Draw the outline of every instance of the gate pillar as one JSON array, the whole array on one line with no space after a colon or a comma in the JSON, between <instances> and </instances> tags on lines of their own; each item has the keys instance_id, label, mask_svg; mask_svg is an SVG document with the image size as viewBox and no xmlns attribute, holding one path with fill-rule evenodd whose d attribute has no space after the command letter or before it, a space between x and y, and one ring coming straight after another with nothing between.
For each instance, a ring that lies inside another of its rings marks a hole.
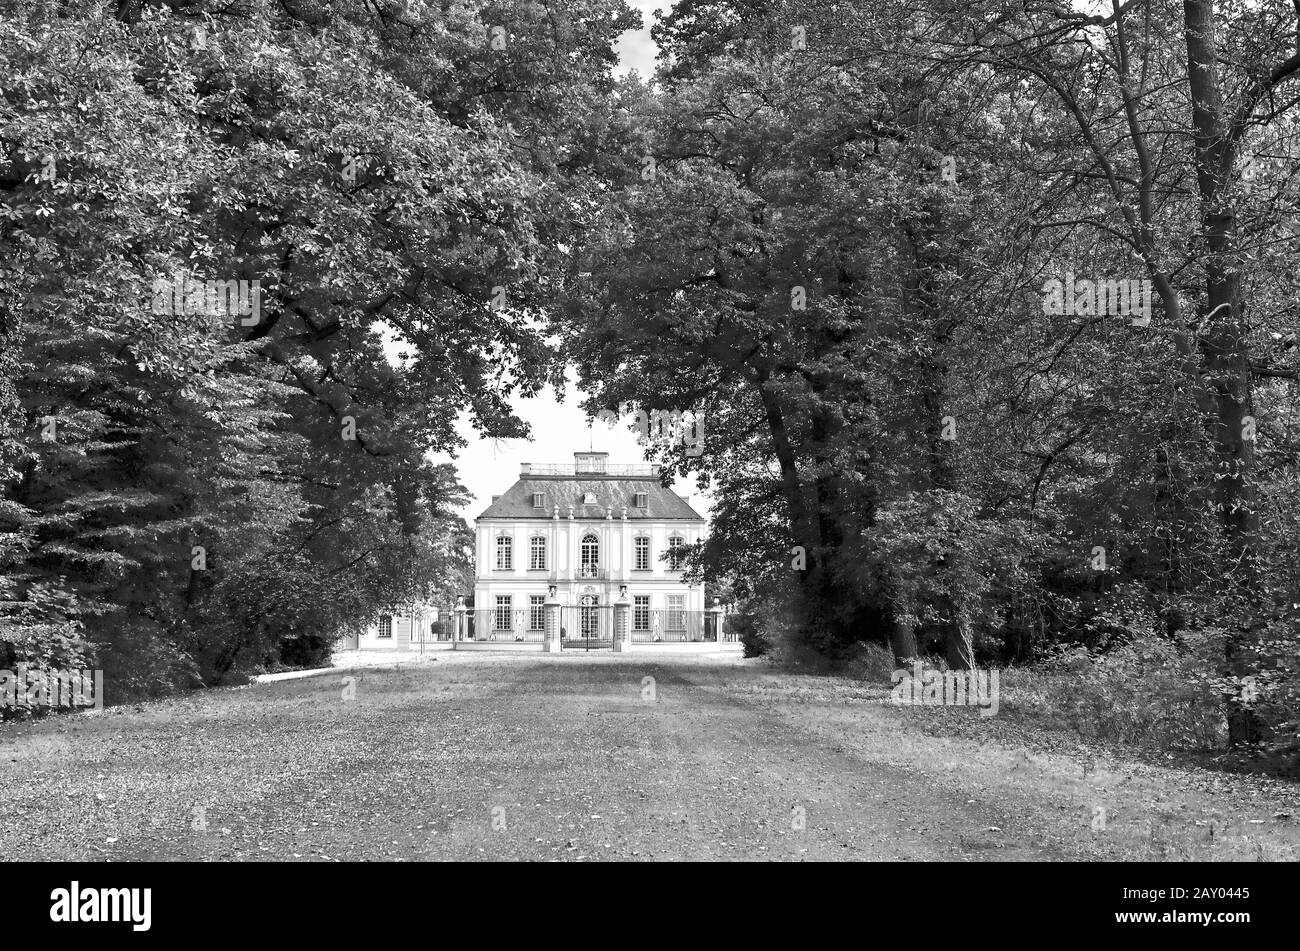
<instances>
[{"instance_id":1,"label":"gate pillar","mask_svg":"<svg viewBox=\"0 0 1300 951\"><path fill-rule=\"evenodd\" d=\"M616 652L622 652L629 651L631 646L630 637L630 618L631 604L627 592L627 585L621 585L619 597L614 605L614 627L612 649Z\"/></svg>"},{"instance_id":2,"label":"gate pillar","mask_svg":"<svg viewBox=\"0 0 1300 951\"><path fill-rule=\"evenodd\" d=\"M562 648L560 637L560 604L557 594L557 589L556 585L549 585L547 598L544 604L544 630L543 651L550 653L559 653Z\"/></svg>"},{"instance_id":3,"label":"gate pillar","mask_svg":"<svg viewBox=\"0 0 1300 951\"><path fill-rule=\"evenodd\" d=\"M468 624L467 615L468 609L464 602L464 596L458 596L454 610L455 616L455 625L453 637L453 649L457 648L457 642L465 640Z\"/></svg>"}]
</instances>

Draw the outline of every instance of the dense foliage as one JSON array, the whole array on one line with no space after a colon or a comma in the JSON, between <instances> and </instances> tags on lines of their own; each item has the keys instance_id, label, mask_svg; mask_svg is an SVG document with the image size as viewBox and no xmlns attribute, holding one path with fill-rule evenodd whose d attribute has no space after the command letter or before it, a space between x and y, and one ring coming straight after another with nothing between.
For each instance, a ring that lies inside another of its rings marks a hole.
<instances>
[{"instance_id":1,"label":"dense foliage","mask_svg":"<svg viewBox=\"0 0 1300 951\"><path fill-rule=\"evenodd\" d=\"M1036 662L1076 678L1069 711L1107 707L1119 718L1151 710L1137 684L1190 711L1188 742L1209 742L1215 715L1236 742L1300 732L1300 436L1298 314L1300 23L1290 1L1132 0L1105 8L1046 1L680 0L653 28L661 56L655 77L614 79L614 41L637 21L621 1L119 0L115 4L1 0L0 81L0 662L103 663L124 693L210 682L277 657L310 657L387 606L464 586L468 548L455 472L427 460L460 444L454 421L466 412L484 437L525 434L509 405L576 365L593 415L627 404L704 414L704 454L666 437L655 443L668 477L693 473L715 498L710 538L691 553L692 572L739 602L736 622L751 653L782 645L837 660L875 642L901 661L932 654L950 666Z\"/></svg>"},{"instance_id":2,"label":"dense foliage","mask_svg":"<svg viewBox=\"0 0 1300 951\"><path fill-rule=\"evenodd\" d=\"M319 657L338 635L407 600L464 591L471 541L457 510L466 499L452 469L427 460L461 444L453 425L463 411L486 436L522 435L509 399L538 389L554 369L536 320L563 275L561 247L591 206L614 38L633 21L619 1L507 6L419 3L122 0L116 3L0 3L0 633L0 663L100 664L118 697L219 682L233 671L278 660Z\"/></svg>"},{"instance_id":3,"label":"dense foliage","mask_svg":"<svg viewBox=\"0 0 1300 951\"><path fill-rule=\"evenodd\" d=\"M570 303L567 338L597 410L626 400L703 413L708 423L704 455L659 445L674 473L695 472L717 497L710 540L694 553L694 569L709 582L728 581L741 596L746 640L760 648L789 635L823 654L848 655L860 641L890 643L898 661L936 652L950 666L1043 660L1063 650L1196 655L1197 688L1217 701L1234 740L1255 740L1300 719L1300 564L1296 556L1300 430L1294 288L1297 251L1297 14L1291 3L1131 2L1094 14L1039 0L967 4L914 0L849 5L808 0L687 0L655 27L662 54L657 87L621 90L631 130L621 181L580 270L591 277ZM1082 279L1134 292L1096 302Z\"/></svg>"}]
</instances>

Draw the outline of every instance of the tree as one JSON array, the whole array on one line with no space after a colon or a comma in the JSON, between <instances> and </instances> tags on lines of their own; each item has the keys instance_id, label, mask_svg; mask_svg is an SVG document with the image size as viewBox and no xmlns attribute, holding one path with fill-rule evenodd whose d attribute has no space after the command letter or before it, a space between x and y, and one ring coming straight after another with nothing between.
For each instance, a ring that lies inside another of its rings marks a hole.
<instances>
[{"instance_id":1,"label":"tree","mask_svg":"<svg viewBox=\"0 0 1300 951\"><path fill-rule=\"evenodd\" d=\"M463 489L425 456L461 445L452 423L464 409L487 436L521 436L525 427L508 409L513 394L537 392L554 369L535 317L563 277L560 248L587 215L601 118L591 107L609 84L613 39L635 19L620 2L440 11L429 5L221 4L184 0L65 8L10 2L1 29L0 209L7 375L0 397L23 408L6 422L0 528L6 651L22 655L40 625L65 625L84 654L98 646L112 691L151 692L190 682L212 682L307 638L324 645L382 610L440 587L464 568L464 523L449 514Z\"/></svg>"}]
</instances>

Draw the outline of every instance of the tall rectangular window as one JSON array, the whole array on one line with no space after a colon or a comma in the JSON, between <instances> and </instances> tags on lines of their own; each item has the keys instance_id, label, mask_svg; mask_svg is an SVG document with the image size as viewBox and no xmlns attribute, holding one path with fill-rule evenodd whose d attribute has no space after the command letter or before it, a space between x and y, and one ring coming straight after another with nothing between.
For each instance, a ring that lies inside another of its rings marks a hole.
<instances>
[{"instance_id":1,"label":"tall rectangular window","mask_svg":"<svg viewBox=\"0 0 1300 951\"><path fill-rule=\"evenodd\" d=\"M682 569L683 561L683 539L679 536L672 536L669 540L669 566L671 570L677 571Z\"/></svg>"},{"instance_id":2,"label":"tall rectangular window","mask_svg":"<svg viewBox=\"0 0 1300 951\"><path fill-rule=\"evenodd\" d=\"M508 595L504 596L497 595L495 599L494 622L494 631L507 631L511 630L510 620L512 605L512 596Z\"/></svg>"},{"instance_id":3,"label":"tall rectangular window","mask_svg":"<svg viewBox=\"0 0 1300 951\"><path fill-rule=\"evenodd\" d=\"M648 631L650 627L650 596L634 596L633 619L633 629L637 631Z\"/></svg>"},{"instance_id":4,"label":"tall rectangular window","mask_svg":"<svg viewBox=\"0 0 1300 951\"><path fill-rule=\"evenodd\" d=\"M539 631L544 629L544 611L545 597L538 595L531 595L529 598L529 631Z\"/></svg>"},{"instance_id":5,"label":"tall rectangular window","mask_svg":"<svg viewBox=\"0 0 1300 951\"><path fill-rule=\"evenodd\" d=\"M650 541L649 536L637 536L634 540L634 570L649 570L651 566Z\"/></svg>"},{"instance_id":6,"label":"tall rectangular window","mask_svg":"<svg viewBox=\"0 0 1300 951\"><path fill-rule=\"evenodd\" d=\"M580 577L587 578L599 578L599 541L596 535L591 532L583 536L580 545Z\"/></svg>"},{"instance_id":7,"label":"tall rectangular window","mask_svg":"<svg viewBox=\"0 0 1300 951\"><path fill-rule=\"evenodd\" d=\"M379 619L377 638L391 638L392 634L393 620L391 616L385 615Z\"/></svg>"},{"instance_id":8,"label":"tall rectangular window","mask_svg":"<svg viewBox=\"0 0 1300 951\"><path fill-rule=\"evenodd\" d=\"M502 535L497 537L496 546L496 568L499 570L512 570L513 566L512 549L512 543L513 539L507 535Z\"/></svg>"},{"instance_id":9,"label":"tall rectangular window","mask_svg":"<svg viewBox=\"0 0 1300 951\"><path fill-rule=\"evenodd\" d=\"M680 632L685 630L685 595L668 595L667 600L668 609L665 626L666 630Z\"/></svg>"},{"instance_id":10,"label":"tall rectangular window","mask_svg":"<svg viewBox=\"0 0 1300 951\"><path fill-rule=\"evenodd\" d=\"M532 536L530 542L530 570L543 570L547 567L546 562L546 539L542 536Z\"/></svg>"}]
</instances>

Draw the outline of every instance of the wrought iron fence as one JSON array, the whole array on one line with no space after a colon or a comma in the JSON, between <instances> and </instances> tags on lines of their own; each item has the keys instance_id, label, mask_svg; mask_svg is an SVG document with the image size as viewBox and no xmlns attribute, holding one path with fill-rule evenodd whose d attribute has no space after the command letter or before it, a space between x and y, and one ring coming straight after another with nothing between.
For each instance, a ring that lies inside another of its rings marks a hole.
<instances>
[{"instance_id":1,"label":"wrought iron fence","mask_svg":"<svg viewBox=\"0 0 1300 951\"><path fill-rule=\"evenodd\" d=\"M721 618L708 612L677 609L644 609L634 605L628 609L629 636L633 643L680 643L735 640L734 636L723 627L722 638L718 636L717 626L721 624ZM468 613L468 638L481 642L543 643L544 639L544 612L528 608L476 608ZM607 644L613 641L615 626L615 609L612 604L597 605L564 605L559 608L560 639L571 646ZM454 621L450 621L447 631L454 630Z\"/></svg>"},{"instance_id":2,"label":"wrought iron fence","mask_svg":"<svg viewBox=\"0 0 1300 951\"><path fill-rule=\"evenodd\" d=\"M671 609L657 610L638 609L634 606L628 609L629 634L633 642L652 643L699 642L716 639L712 620L706 612ZM616 611L613 605L563 606L560 611L562 639L569 644L604 644L613 641Z\"/></svg>"},{"instance_id":3,"label":"wrought iron fence","mask_svg":"<svg viewBox=\"0 0 1300 951\"><path fill-rule=\"evenodd\" d=\"M612 605L569 605L561 607L559 612L561 641L571 644L580 642L594 644L599 643L612 642L614 631L614 609Z\"/></svg>"},{"instance_id":4,"label":"wrought iron fence","mask_svg":"<svg viewBox=\"0 0 1300 951\"><path fill-rule=\"evenodd\" d=\"M500 642L541 643L544 639L543 618L540 611L535 612L529 607L513 608L477 608L469 613L469 638L476 641Z\"/></svg>"},{"instance_id":5,"label":"wrought iron fence","mask_svg":"<svg viewBox=\"0 0 1300 951\"><path fill-rule=\"evenodd\" d=\"M454 606L448 605L439 607L438 616L435 620L427 613L421 615L413 626L409 641L412 645L452 640L454 636L455 624Z\"/></svg>"},{"instance_id":6,"label":"wrought iron fence","mask_svg":"<svg viewBox=\"0 0 1300 951\"><path fill-rule=\"evenodd\" d=\"M634 605L630 612L631 640L635 643L660 643L712 641L717 639L712 617L706 612L675 609L638 610Z\"/></svg>"}]
</instances>

